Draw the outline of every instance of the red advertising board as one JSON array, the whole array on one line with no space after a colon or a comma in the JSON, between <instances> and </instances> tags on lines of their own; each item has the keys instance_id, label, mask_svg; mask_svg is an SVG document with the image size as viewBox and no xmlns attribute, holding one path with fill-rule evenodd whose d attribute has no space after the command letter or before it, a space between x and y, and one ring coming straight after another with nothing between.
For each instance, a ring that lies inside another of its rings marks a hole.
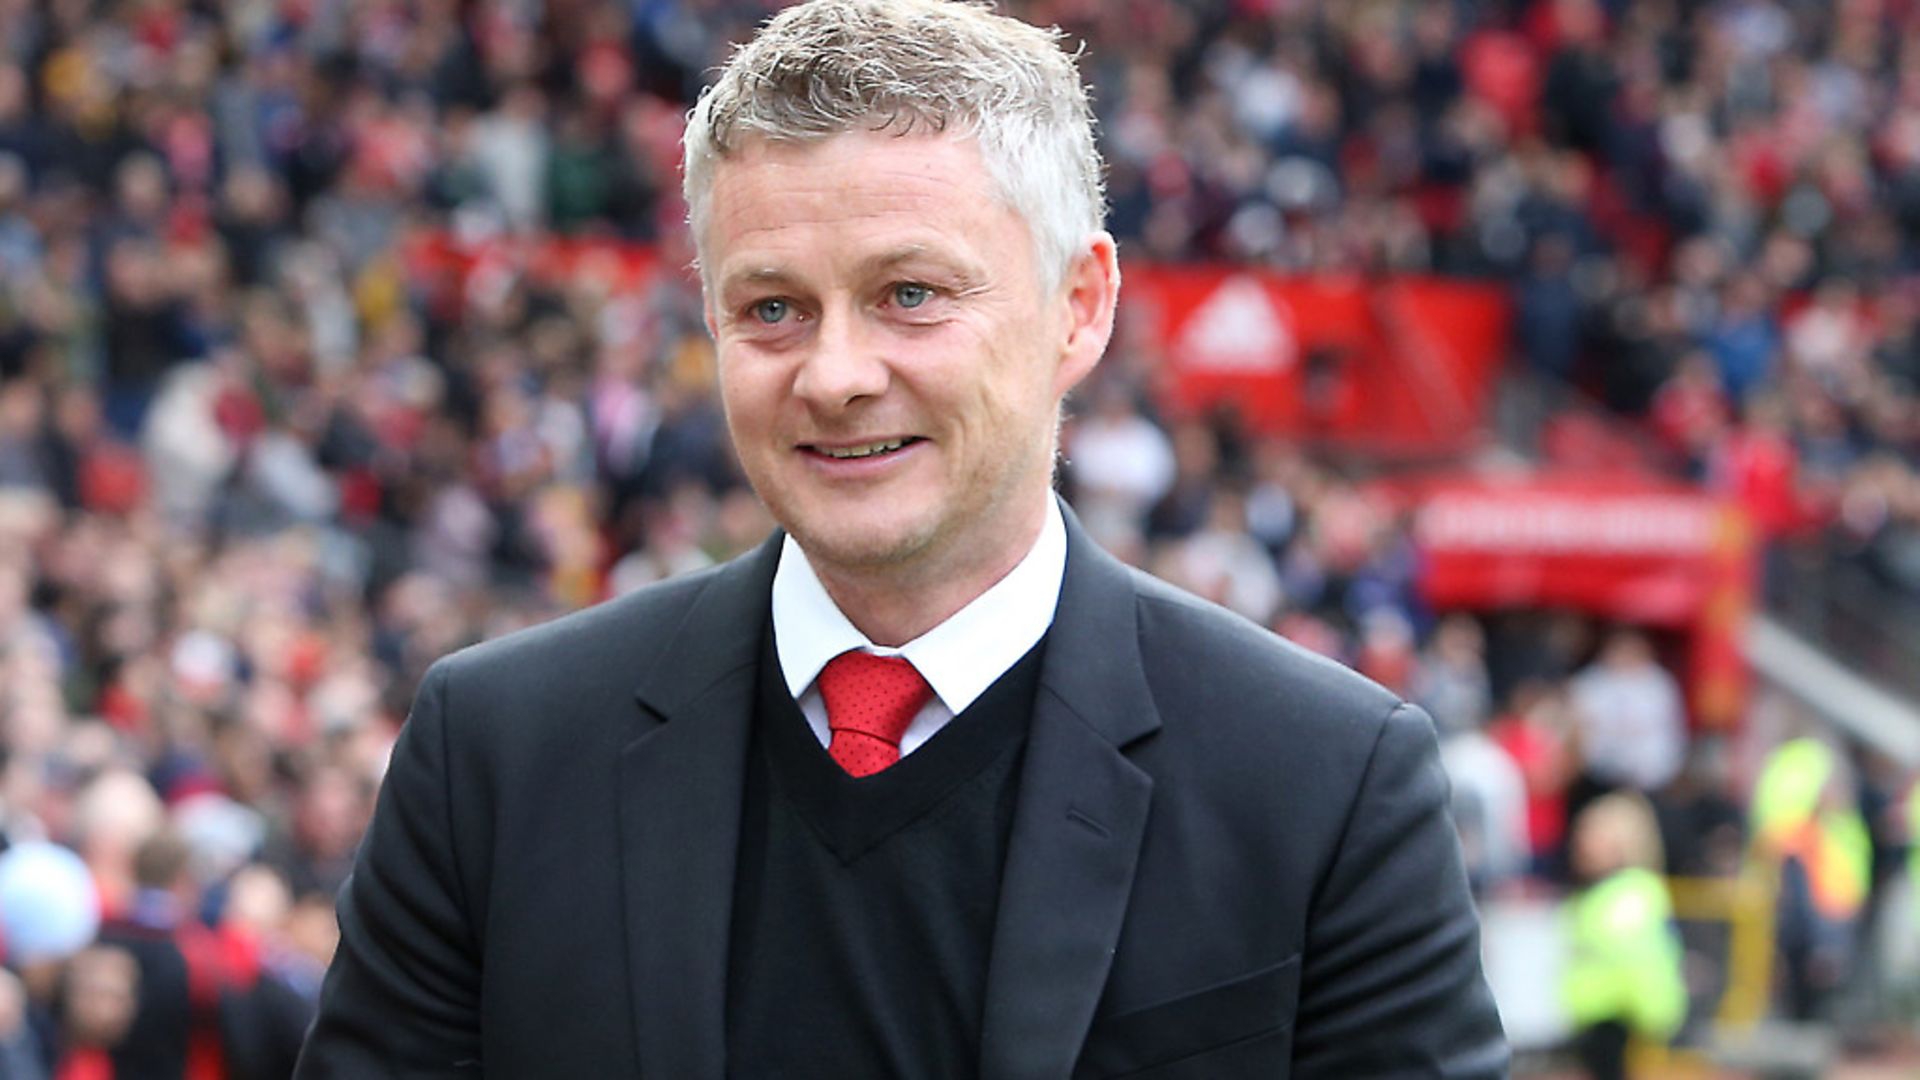
<instances>
[{"instance_id":1,"label":"red advertising board","mask_svg":"<svg viewBox=\"0 0 1920 1080\"><path fill-rule=\"evenodd\" d=\"M1167 401L1175 411L1204 411L1224 404L1237 410L1254 430L1392 455L1420 454L1466 448L1476 442L1485 426L1493 380L1504 361L1510 315L1506 292L1497 286L1413 277L1370 279L1357 276L1295 277L1235 267L1127 264L1122 310L1164 350Z\"/></svg>"},{"instance_id":2,"label":"red advertising board","mask_svg":"<svg viewBox=\"0 0 1920 1080\"><path fill-rule=\"evenodd\" d=\"M1420 561L1420 589L1436 609L1571 608L1611 620L1677 630L1688 638L1690 698L1697 721L1711 727L1736 723L1746 695L1746 674L1740 644L1752 603L1755 543L1745 514L1734 502L1682 485L1631 476L1534 475L1516 478L1449 477L1396 486L1393 493L1407 502Z\"/></svg>"},{"instance_id":3,"label":"red advertising board","mask_svg":"<svg viewBox=\"0 0 1920 1080\"><path fill-rule=\"evenodd\" d=\"M1683 625L1701 608L1708 584L1698 567L1711 554L1723 509L1705 495L1654 490L1594 490L1590 484L1562 481L1510 486L1452 486L1431 493L1413 514L1414 535L1425 560L1424 588L1432 602L1444 606L1505 606L1517 603L1573 607L1625 621L1664 626Z\"/></svg>"}]
</instances>

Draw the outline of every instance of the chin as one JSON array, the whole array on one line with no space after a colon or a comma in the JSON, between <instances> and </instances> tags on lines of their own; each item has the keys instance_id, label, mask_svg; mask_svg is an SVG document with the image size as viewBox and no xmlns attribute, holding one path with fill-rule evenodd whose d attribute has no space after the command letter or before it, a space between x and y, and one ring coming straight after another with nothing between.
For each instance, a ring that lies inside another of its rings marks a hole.
<instances>
[{"instance_id":1,"label":"chin","mask_svg":"<svg viewBox=\"0 0 1920 1080\"><path fill-rule=\"evenodd\" d=\"M897 566L910 561L929 547L931 539L920 530L900 522L870 522L842 519L824 528L814 528L803 522L795 521L787 528L814 562L852 568L875 569Z\"/></svg>"}]
</instances>

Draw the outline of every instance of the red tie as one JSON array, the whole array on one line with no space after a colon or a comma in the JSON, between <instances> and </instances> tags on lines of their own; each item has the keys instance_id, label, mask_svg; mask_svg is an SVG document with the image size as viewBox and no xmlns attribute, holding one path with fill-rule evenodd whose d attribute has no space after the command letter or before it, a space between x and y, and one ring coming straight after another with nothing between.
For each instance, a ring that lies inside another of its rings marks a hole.
<instances>
[{"instance_id":1,"label":"red tie","mask_svg":"<svg viewBox=\"0 0 1920 1080\"><path fill-rule=\"evenodd\" d=\"M855 777L866 777L886 769L900 759L899 743L912 720L932 694L930 687L909 661L897 656L885 657L854 650L837 655L824 668L816 680L827 709L831 737L828 753L846 772Z\"/></svg>"}]
</instances>

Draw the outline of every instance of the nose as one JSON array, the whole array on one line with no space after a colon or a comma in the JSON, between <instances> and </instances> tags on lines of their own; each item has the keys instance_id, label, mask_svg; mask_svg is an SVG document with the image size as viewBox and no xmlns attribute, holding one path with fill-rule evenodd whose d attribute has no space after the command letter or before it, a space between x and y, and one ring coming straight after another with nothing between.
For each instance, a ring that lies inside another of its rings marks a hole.
<instances>
[{"instance_id":1,"label":"nose","mask_svg":"<svg viewBox=\"0 0 1920 1080\"><path fill-rule=\"evenodd\" d=\"M804 354L793 384L794 394L815 408L829 411L842 409L864 398L878 397L885 392L890 380L889 370L878 344L862 325L857 316L844 310L829 309L821 315L819 325Z\"/></svg>"}]
</instances>

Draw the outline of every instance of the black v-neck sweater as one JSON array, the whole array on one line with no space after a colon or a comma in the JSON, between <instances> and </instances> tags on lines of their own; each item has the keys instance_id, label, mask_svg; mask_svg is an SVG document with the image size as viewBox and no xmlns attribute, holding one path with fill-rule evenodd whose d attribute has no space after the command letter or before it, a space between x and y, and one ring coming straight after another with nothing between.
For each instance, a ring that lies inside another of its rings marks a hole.
<instances>
[{"instance_id":1,"label":"black v-neck sweater","mask_svg":"<svg viewBox=\"0 0 1920 1080\"><path fill-rule=\"evenodd\" d=\"M972 1077L976 1074L991 937L1045 638L963 712L918 750L879 774L856 780L832 762L785 687L770 632L763 646L746 784L729 952L727 1020L728 1075L740 1078Z\"/></svg>"}]
</instances>

